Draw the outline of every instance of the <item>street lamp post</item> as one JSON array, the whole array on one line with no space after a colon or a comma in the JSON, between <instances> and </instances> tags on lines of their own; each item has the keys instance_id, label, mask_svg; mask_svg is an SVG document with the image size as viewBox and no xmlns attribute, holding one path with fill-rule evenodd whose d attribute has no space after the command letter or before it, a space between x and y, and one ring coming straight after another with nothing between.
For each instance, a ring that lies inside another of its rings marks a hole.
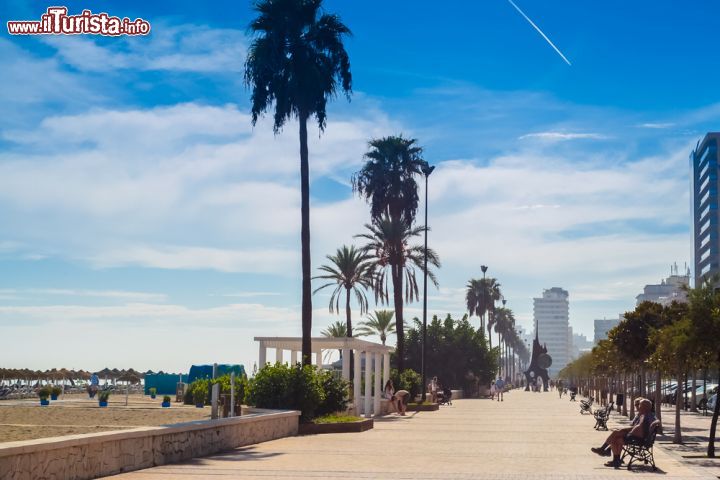
<instances>
[{"instance_id":1,"label":"street lamp post","mask_svg":"<svg viewBox=\"0 0 720 480\"><path fill-rule=\"evenodd\" d=\"M423 326L422 341L421 364L422 390L422 401L425 402L427 394L425 359L426 360L427 314L427 273L428 269L427 262L427 251L428 247L427 243L428 229L428 179L430 174L434 171L435 167L426 164L422 167L422 171L425 177L425 221L424 244L424 275L423 298Z\"/></svg>"}]
</instances>

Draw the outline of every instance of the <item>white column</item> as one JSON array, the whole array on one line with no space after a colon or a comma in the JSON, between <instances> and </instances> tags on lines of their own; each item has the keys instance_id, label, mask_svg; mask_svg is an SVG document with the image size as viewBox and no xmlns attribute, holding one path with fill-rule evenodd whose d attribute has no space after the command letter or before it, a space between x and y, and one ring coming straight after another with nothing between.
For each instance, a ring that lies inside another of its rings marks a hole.
<instances>
[{"instance_id":1,"label":"white column","mask_svg":"<svg viewBox=\"0 0 720 480\"><path fill-rule=\"evenodd\" d=\"M365 373L364 384L365 388L364 395L364 413L366 418L370 418L371 414L372 400L372 381L371 377L372 369L372 354L369 352L365 352Z\"/></svg>"},{"instance_id":2,"label":"white column","mask_svg":"<svg viewBox=\"0 0 720 480\"><path fill-rule=\"evenodd\" d=\"M342 349L342 378L346 381L350 379L350 350L345 348L346 349Z\"/></svg>"},{"instance_id":3,"label":"white column","mask_svg":"<svg viewBox=\"0 0 720 480\"><path fill-rule=\"evenodd\" d=\"M354 379L353 400L356 412L355 411L356 415L360 415L362 411L360 404L361 388L361 353L359 350L353 349L354 355Z\"/></svg>"},{"instance_id":4,"label":"white column","mask_svg":"<svg viewBox=\"0 0 720 480\"><path fill-rule=\"evenodd\" d=\"M373 409L373 414L377 416L380 412L381 394L382 390L381 385L382 361L382 354L378 352L374 354L374 386Z\"/></svg>"},{"instance_id":5,"label":"white column","mask_svg":"<svg viewBox=\"0 0 720 480\"><path fill-rule=\"evenodd\" d=\"M279 347L276 347L276 363L278 363L282 364L283 362L283 349Z\"/></svg>"},{"instance_id":6,"label":"white column","mask_svg":"<svg viewBox=\"0 0 720 480\"><path fill-rule=\"evenodd\" d=\"M258 369L262 369L266 364L267 363L266 356L267 350L266 345L264 341L260 341L259 344L259 356Z\"/></svg>"},{"instance_id":7,"label":"white column","mask_svg":"<svg viewBox=\"0 0 720 480\"><path fill-rule=\"evenodd\" d=\"M291 360L293 365L294 365L300 362L299 358L300 356L300 352L296 350L292 350L294 351L291 351Z\"/></svg>"},{"instance_id":8,"label":"white column","mask_svg":"<svg viewBox=\"0 0 720 480\"><path fill-rule=\"evenodd\" d=\"M316 364L318 368L322 368L322 350L317 350L315 354L316 356Z\"/></svg>"},{"instance_id":9,"label":"white column","mask_svg":"<svg viewBox=\"0 0 720 480\"><path fill-rule=\"evenodd\" d=\"M390 378L390 356L387 352L383 354L383 388L385 387L384 386ZM397 386L394 387L397 389Z\"/></svg>"}]
</instances>

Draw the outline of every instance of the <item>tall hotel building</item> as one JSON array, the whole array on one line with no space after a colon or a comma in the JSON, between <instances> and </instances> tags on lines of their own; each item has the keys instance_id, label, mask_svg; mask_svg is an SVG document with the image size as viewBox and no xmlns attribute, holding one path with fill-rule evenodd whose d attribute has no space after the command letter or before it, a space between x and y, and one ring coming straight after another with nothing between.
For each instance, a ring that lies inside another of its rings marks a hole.
<instances>
[{"instance_id":1,"label":"tall hotel building","mask_svg":"<svg viewBox=\"0 0 720 480\"><path fill-rule=\"evenodd\" d=\"M720 138L720 132L709 132L699 143L690 155L693 227L693 261L695 286L700 285L703 278L708 278L720 271L718 216L718 142Z\"/></svg>"},{"instance_id":2,"label":"tall hotel building","mask_svg":"<svg viewBox=\"0 0 720 480\"><path fill-rule=\"evenodd\" d=\"M548 353L552 358L552 364L548 371L551 377L557 376L558 372L568 364L570 359L572 340L572 335L569 325L569 295L567 291L558 287L544 290L541 298L534 298L534 318L535 328L541 345L546 345Z\"/></svg>"}]
</instances>

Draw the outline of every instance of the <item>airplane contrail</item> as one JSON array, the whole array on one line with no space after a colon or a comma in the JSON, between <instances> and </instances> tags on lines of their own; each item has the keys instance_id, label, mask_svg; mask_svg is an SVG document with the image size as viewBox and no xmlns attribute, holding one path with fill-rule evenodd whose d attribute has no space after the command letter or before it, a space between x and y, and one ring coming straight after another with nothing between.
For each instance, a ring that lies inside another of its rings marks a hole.
<instances>
[{"instance_id":1,"label":"airplane contrail","mask_svg":"<svg viewBox=\"0 0 720 480\"><path fill-rule=\"evenodd\" d=\"M533 21L512 1L514 0L507 0L535 29L547 42L561 57L567 64L571 66L571 63L563 54L552 42Z\"/></svg>"}]
</instances>

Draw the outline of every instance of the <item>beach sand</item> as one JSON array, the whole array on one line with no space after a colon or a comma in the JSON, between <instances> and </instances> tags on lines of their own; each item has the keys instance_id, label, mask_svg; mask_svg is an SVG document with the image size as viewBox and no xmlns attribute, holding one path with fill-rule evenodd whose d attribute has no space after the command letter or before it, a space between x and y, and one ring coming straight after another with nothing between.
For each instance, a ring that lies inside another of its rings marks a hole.
<instances>
[{"instance_id":1,"label":"beach sand","mask_svg":"<svg viewBox=\"0 0 720 480\"><path fill-rule=\"evenodd\" d=\"M53 401L49 407L41 407L36 399L19 401L0 401L0 443L13 441L124 429L146 426L162 425L210 419L210 407L200 409L172 402L171 408L160 408L161 397L155 400L139 395L130 395L129 404L126 408L124 394L111 396L109 408L99 408L96 400L89 400L86 395L67 396L64 400Z\"/></svg>"}]
</instances>

